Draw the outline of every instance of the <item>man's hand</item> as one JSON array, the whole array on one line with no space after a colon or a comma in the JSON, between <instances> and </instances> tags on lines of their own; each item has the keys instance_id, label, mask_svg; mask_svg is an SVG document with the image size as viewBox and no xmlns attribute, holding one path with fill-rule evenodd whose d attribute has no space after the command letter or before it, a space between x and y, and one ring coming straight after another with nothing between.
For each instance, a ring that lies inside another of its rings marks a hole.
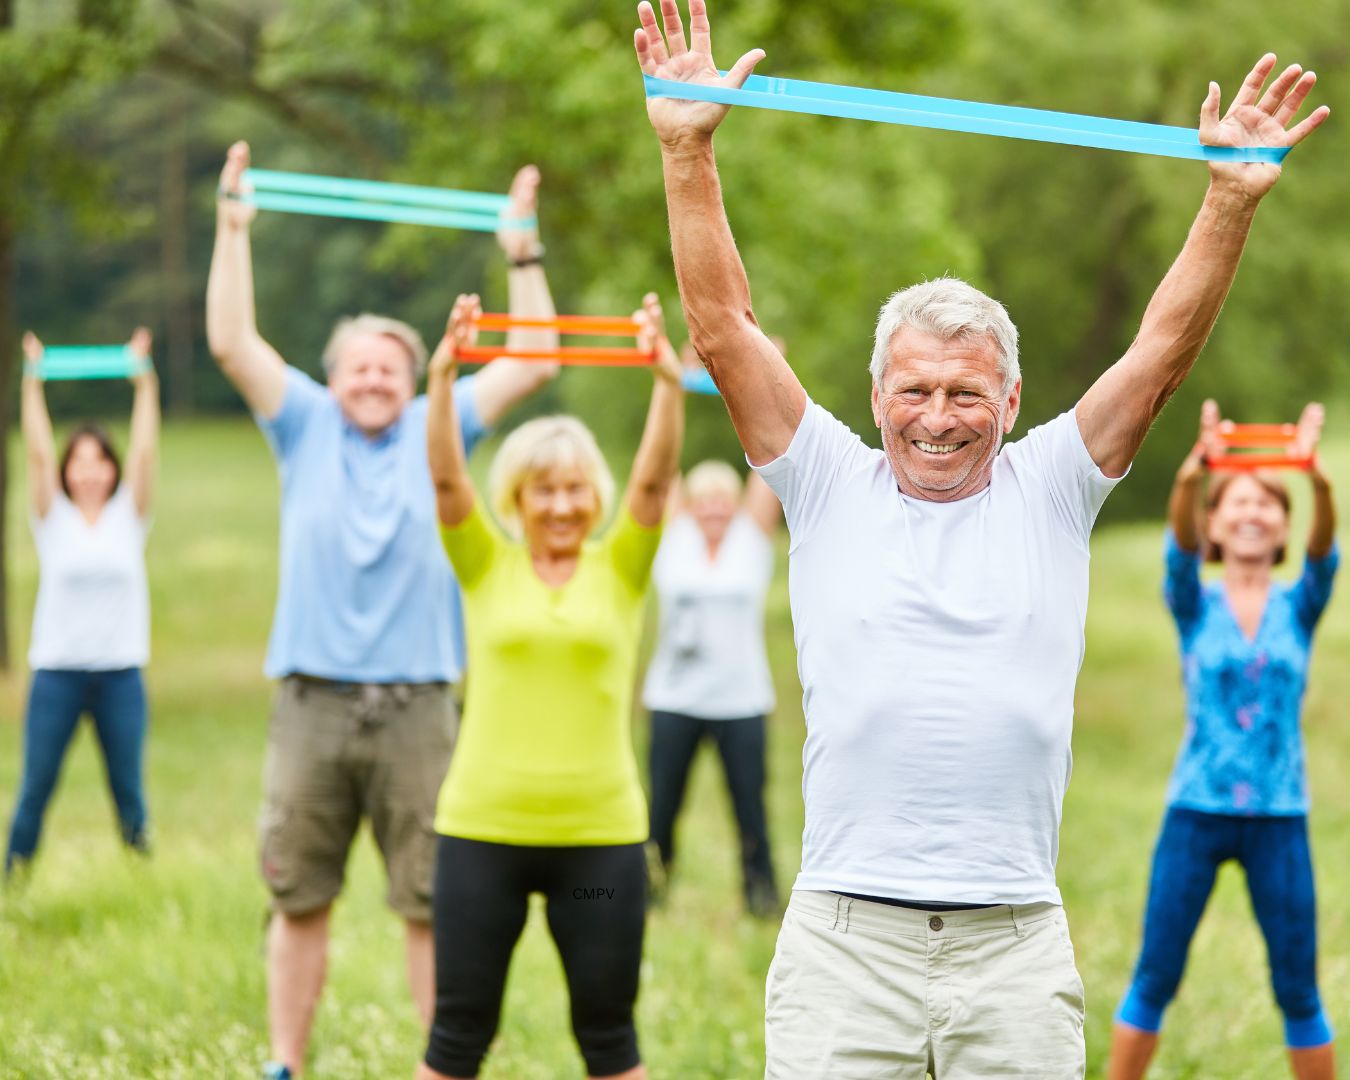
<instances>
[{"instance_id":1,"label":"man's hand","mask_svg":"<svg viewBox=\"0 0 1350 1080\"><path fill-rule=\"evenodd\" d=\"M712 56L710 27L705 0L689 0L690 38L687 43L676 0L660 0L665 33L664 39L654 11L648 0L643 0L637 7L641 27L635 31L634 43L640 67L644 74L667 80L740 88L764 54L762 49L753 49L742 56L724 78L720 75ZM688 140L707 141L731 107L715 103L664 98L648 98L647 105L649 118L663 145L670 149Z\"/></svg>"},{"instance_id":2,"label":"man's hand","mask_svg":"<svg viewBox=\"0 0 1350 1080\"><path fill-rule=\"evenodd\" d=\"M25 361L29 364L37 364L41 360L45 350L41 341L33 331L26 331L22 338L22 350Z\"/></svg>"},{"instance_id":3,"label":"man's hand","mask_svg":"<svg viewBox=\"0 0 1350 1080\"><path fill-rule=\"evenodd\" d=\"M537 217L538 190L541 177L538 168L531 164L520 168L514 177L509 190L510 206L502 216L507 220L518 220ZM508 260L516 261L534 258L543 254L537 225L527 228L501 228L496 234L499 245Z\"/></svg>"},{"instance_id":4,"label":"man's hand","mask_svg":"<svg viewBox=\"0 0 1350 1080\"><path fill-rule=\"evenodd\" d=\"M1299 124L1289 127L1316 82L1316 75L1294 63L1281 72L1262 94L1262 88L1275 67L1276 56L1268 52L1251 70L1226 113L1219 117L1221 98L1219 84L1211 82L1200 115L1200 142L1205 145L1239 147L1261 146L1292 147L1301 142L1326 120L1330 112L1328 106L1320 106ZM1272 188L1281 175L1281 165L1265 163L1241 163L1210 161L1211 181L1252 201L1258 200Z\"/></svg>"},{"instance_id":5,"label":"man's hand","mask_svg":"<svg viewBox=\"0 0 1350 1080\"><path fill-rule=\"evenodd\" d=\"M241 201L239 197L245 193L243 174L249 166L250 156L249 145L244 141L238 141L229 148L226 161L221 174L218 190L218 223L237 229L246 228L256 216L256 208Z\"/></svg>"}]
</instances>

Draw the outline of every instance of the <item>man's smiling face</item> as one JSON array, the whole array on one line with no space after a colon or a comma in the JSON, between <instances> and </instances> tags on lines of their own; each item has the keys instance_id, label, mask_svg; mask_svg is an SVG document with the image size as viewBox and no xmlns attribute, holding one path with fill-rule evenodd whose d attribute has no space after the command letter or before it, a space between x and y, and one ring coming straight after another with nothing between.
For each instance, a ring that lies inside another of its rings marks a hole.
<instances>
[{"instance_id":1,"label":"man's smiling face","mask_svg":"<svg viewBox=\"0 0 1350 1080\"><path fill-rule=\"evenodd\" d=\"M886 369L872 393L873 417L881 432L883 446L901 492L916 499L947 502L974 495L988 485L1003 435L1012 430L1020 402L1021 379L1005 392L998 351L993 339L987 336L942 338L906 325L892 337Z\"/></svg>"}]
</instances>

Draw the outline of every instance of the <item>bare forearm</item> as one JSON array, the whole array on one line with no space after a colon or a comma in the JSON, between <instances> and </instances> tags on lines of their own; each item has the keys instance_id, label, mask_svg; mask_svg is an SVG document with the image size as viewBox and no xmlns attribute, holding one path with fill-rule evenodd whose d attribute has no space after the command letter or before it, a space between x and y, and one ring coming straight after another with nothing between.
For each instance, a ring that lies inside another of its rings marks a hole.
<instances>
[{"instance_id":1,"label":"bare forearm","mask_svg":"<svg viewBox=\"0 0 1350 1080\"><path fill-rule=\"evenodd\" d=\"M1198 528L1198 502L1204 475L1198 461L1188 458L1174 480L1168 503L1168 524L1180 547L1189 553L1198 550L1200 543Z\"/></svg>"},{"instance_id":2,"label":"bare forearm","mask_svg":"<svg viewBox=\"0 0 1350 1080\"><path fill-rule=\"evenodd\" d=\"M536 264L523 267L511 267L508 271L509 312L518 318L551 319L556 316L556 310L543 266ZM512 330L507 334L506 345L510 350L555 350L560 342L558 333L552 330ZM542 370L551 367L556 370L557 365L540 364L537 369Z\"/></svg>"},{"instance_id":3,"label":"bare forearm","mask_svg":"<svg viewBox=\"0 0 1350 1080\"><path fill-rule=\"evenodd\" d=\"M1320 471L1315 470L1311 474L1313 494L1313 517L1307 544L1307 551L1309 556L1316 559L1324 558L1331 550L1334 542L1336 526L1336 514L1331 484Z\"/></svg>"},{"instance_id":4,"label":"bare forearm","mask_svg":"<svg viewBox=\"0 0 1350 1080\"><path fill-rule=\"evenodd\" d=\"M160 423L159 384L154 371L148 371L136 378L132 413L128 457L128 475L134 501L142 514L148 513L152 499Z\"/></svg>"},{"instance_id":5,"label":"bare forearm","mask_svg":"<svg viewBox=\"0 0 1350 1080\"><path fill-rule=\"evenodd\" d=\"M207 308L206 327L209 346L214 356L224 362L241 351L251 339L257 336L249 228L218 222L207 288Z\"/></svg>"},{"instance_id":6,"label":"bare forearm","mask_svg":"<svg viewBox=\"0 0 1350 1080\"><path fill-rule=\"evenodd\" d=\"M472 510L474 500L473 491L453 397L454 374L434 370L429 373L427 386L428 408L426 433L428 461L436 497L439 520L445 525L454 526L462 523Z\"/></svg>"},{"instance_id":7,"label":"bare forearm","mask_svg":"<svg viewBox=\"0 0 1350 1080\"><path fill-rule=\"evenodd\" d=\"M642 438L634 460L628 488L628 505L638 524L653 527L661 521L671 487L675 481L684 433L684 391L679 385L660 378L654 387Z\"/></svg>"},{"instance_id":8,"label":"bare forearm","mask_svg":"<svg viewBox=\"0 0 1350 1080\"><path fill-rule=\"evenodd\" d=\"M50 465L55 459L55 445L52 425L46 403L42 380L30 375L25 375L22 380L21 391L21 427L28 459Z\"/></svg>"}]
</instances>

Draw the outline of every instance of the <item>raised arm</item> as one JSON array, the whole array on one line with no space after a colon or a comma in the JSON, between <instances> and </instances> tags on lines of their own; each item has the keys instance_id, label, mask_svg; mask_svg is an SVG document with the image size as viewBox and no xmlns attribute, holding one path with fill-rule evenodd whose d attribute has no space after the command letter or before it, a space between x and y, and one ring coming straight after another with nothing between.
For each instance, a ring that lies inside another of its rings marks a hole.
<instances>
[{"instance_id":1,"label":"raised arm","mask_svg":"<svg viewBox=\"0 0 1350 1080\"><path fill-rule=\"evenodd\" d=\"M1303 410L1298 423L1299 433L1298 450L1312 459L1308 470L1313 494L1312 520L1307 543L1307 553L1310 558L1323 559L1330 553L1335 539L1336 517L1332 488L1329 478L1323 471L1316 452L1324 420L1324 409L1320 403L1309 403Z\"/></svg>"},{"instance_id":2,"label":"raised arm","mask_svg":"<svg viewBox=\"0 0 1350 1080\"><path fill-rule=\"evenodd\" d=\"M516 317L553 318L556 312L543 266L544 251L537 227L529 229L505 229L498 233L498 241L508 262L509 313ZM490 363L474 381L474 405L484 424L492 427L514 406L556 377L561 367L555 362L503 359ZM536 166L528 165L517 171L510 188L511 206L507 216L518 219L536 216L540 175ZM559 334L549 330L514 330L507 334L506 345L509 349L555 349L559 342Z\"/></svg>"},{"instance_id":3,"label":"raised arm","mask_svg":"<svg viewBox=\"0 0 1350 1080\"><path fill-rule=\"evenodd\" d=\"M1105 474L1116 478L1125 472L1162 407L1190 371L1213 326L1233 280L1259 201L1278 181L1282 167L1273 164L1209 162L1210 185L1182 251L1149 302L1138 335L1123 357L1099 378L1077 405L1076 416L1088 451ZM1296 64L1285 69L1262 94L1262 88L1276 65L1274 54L1266 54L1251 71L1226 114L1220 117L1220 88L1212 81L1200 115L1200 139L1209 146L1296 146L1325 120L1330 110L1321 106L1299 124L1289 127L1317 79Z\"/></svg>"},{"instance_id":4,"label":"raised arm","mask_svg":"<svg viewBox=\"0 0 1350 1080\"><path fill-rule=\"evenodd\" d=\"M31 332L26 332L22 340L25 368L21 386L21 426L25 447L30 505L37 518L45 518L58 489L59 479L53 430L45 399L44 387L41 379L29 368L40 362L44 350L41 341Z\"/></svg>"},{"instance_id":5,"label":"raised arm","mask_svg":"<svg viewBox=\"0 0 1350 1080\"><path fill-rule=\"evenodd\" d=\"M221 175L217 208L217 229L207 287L206 327L209 347L223 373L238 390L252 410L269 419L275 417L282 407L286 384L285 361L257 331L249 228L256 210L239 202L243 174L249 163L249 147L244 141L231 146Z\"/></svg>"},{"instance_id":6,"label":"raised arm","mask_svg":"<svg viewBox=\"0 0 1350 1080\"><path fill-rule=\"evenodd\" d=\"M458 349L476 341L475 317L481 309L478 295L459 295L454 303L445 334L428 365L427 390L428 403L427 424L427 455L436 497L438 517L442 524L453 527L462 524L472 511L475 499L453 396L453 388L458 366Z\"/></svg>"},{"instance_id":7,"label":"raised arm","mask_svg":"<svg viewBox=\"0 0 1350 1080\"><path fill-rule=\"evenodd\" d=\"M713 103L654 98L647 101L648 116L660 140L675 268L691 341L719 389L743 447L752 463L762 465L784 454L806 409L806 393L785 359L760 328L753 313L748 280L725 214L711 136L729 109ZM720 76L712 58L710 25L704 0L690 0L690 38L687 43L676 0L660 0L664 39L651 5L645 0L637 7L641 26L635 33L635 46L642 73L674 81L741 86L763 54L758 48L743 55L725 77Z\"/></svg>"},{"instance_id":8,"label":"raised arm","mask_svg":"<svg viewBox=\"0 0 1350 1080\"><path fill-rule=\"evenodd\" d=\"M661 306L655 293L648 293L643 300L643 308L633 316L645 325L639 340L640 347L656 347L658 360L653 369L654 383L649 410L640 444L634 459L625 496L625 502L636 521L646 527L654 527L662 521L671 487L676 478L684 431L684 397L680 363L665 333Z\"/></svg>"},{"instance_id":9,"label":"raised arm","mask_svg":"<svg viewBox=\"0 0 1350 1080\"><path fill-rule=\"evenodd\" d=\"M152 339L149 329L140 326L132 335L129 346L133 353L146 362L144 370L132 378L134 393L127 461L126 477L138 515L144 517L149 514L153 499L160 424L159 384L154 370L150 363Z\"/></svg>"},{"instance_id":10,"label":"raised arm","mask_svg":"<svg viewBox=\"0 0 1350 1080\"><path fill-rule=\"evenodd\" d=\"M1219 408L1214 400L1208 399L1202 404L1199 437L1177 472L1169 497L1167 514L1169 526L1181 549L1188 552L1197 552L1201 546L1199 527L1199 504L1206 477L1205 457L1214 447L1220 417Z\"/></svg>"}]
</instances>

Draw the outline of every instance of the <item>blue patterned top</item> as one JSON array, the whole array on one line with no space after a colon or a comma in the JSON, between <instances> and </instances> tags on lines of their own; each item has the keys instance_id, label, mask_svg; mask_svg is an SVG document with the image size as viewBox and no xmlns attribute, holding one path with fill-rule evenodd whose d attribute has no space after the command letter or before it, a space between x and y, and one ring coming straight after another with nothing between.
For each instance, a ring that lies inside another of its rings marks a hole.
<instances>
[{"instance_id":1,"label":"blue patterned top","mask_svg":"<svg viewBox=\"0 0 1350 1080\"><path fill-rule=\"evenodd\" d=\"M1169 528L1165 542L1165 599L1178 627L1188 721L1168 791L1168 804L1211 813L1250 815L1296 815L1308 812L1300 720L1313 630L1328 602L1339 559L1336 545L1323 559L1307 558L1300 578L1292 584L1273 582L1255 639L1246 639L1228 603L1222 583L1201 584L1199 553L1182 551Z\"/></svg>"}]
</instances>

